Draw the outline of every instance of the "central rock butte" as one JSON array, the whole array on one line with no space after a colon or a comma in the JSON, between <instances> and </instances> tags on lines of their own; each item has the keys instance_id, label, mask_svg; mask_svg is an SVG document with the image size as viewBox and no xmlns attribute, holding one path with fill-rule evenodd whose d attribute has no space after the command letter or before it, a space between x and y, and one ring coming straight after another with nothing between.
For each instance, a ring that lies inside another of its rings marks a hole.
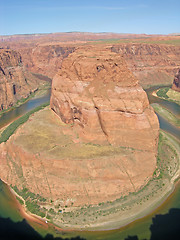
<instances>
[{"instance_id":1,"label":"central rock butte","mask_svg":"<svg viewBox=\"0 0 180 240\"><path fill-rule=\"evenodd\" d=\"M148 182L156 168L156 159L159 129L158 120L148 101L147 96L132 73L128 70L124 59L111 51L107 48L101 49L89 47L80 47L63 61L62 68L53 79L51 100L50 105L53 110L45 109L36 113L23 125L17 131L8 141L0 145L1 169L1 179L20 188L26 187L30 191L45 197L49 203L51 199L54 203L69 206L73 203L73 207L115 200L121 196L138 190Z\"/></svg>"},{"instance_id":2,"label":"central rock butte","mask_svg":"<svg viewBox=\"0 0 180 240\"><path fill-rule=\"evenodd\" d=\"M87 142L97 144L109 144L124 147L128 147L142 150L151 151L155 153L157 144L159 126L157 118L153 110L149 105L148 99L146 93L138 83L138 81L132 73L128 70L123 57L111 52L107 49L100 50L92 48L88 48L83 55L81 48L64 60L62 67L58 74L54 77L52 85L51 104L51 108L54 110L64 123L73 124L73 127L77 134L79 141Z\"/></svg>"}]
</instances>

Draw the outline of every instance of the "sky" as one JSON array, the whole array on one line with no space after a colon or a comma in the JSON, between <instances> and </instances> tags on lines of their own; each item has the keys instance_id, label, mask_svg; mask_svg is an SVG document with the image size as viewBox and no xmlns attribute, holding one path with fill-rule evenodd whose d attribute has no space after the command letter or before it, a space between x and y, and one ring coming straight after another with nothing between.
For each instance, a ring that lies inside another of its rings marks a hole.
<instances>
[{"instance_id":1,"label":"sky","mask_svg":"<svg viewBox=\"0 0 180 240\"><path fill-rule=\"evenodd\" d=\"M81 32L105 32L128 33L132 33L159 34L180 33L180 0L0 0L0 35L24 34L41 33L64 32L78 31Z\"/></svg>"}]
</instances>

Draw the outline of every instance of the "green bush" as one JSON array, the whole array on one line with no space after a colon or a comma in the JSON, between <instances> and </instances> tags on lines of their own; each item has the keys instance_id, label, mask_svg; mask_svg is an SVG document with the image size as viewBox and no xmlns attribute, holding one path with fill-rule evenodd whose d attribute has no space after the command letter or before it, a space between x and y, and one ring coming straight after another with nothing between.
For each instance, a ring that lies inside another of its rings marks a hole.
<instances>
[{"instance_id":1,"label":"green bush","mask_svg":"<svg viewBox=\"0 0 180 240\"><path fill-rule=\"evenodd\" d=\"M36 204L38 203L37 202L27 201L26 202L26 206L28 210L32 213L36 214L42 217L45 217L45 213L40 210L40 206Z\"/></svg>"},{"instance_id":2,"label":"green bush","mask_svg":"<svg viewBox=\"0 0 180 240\"><path fill-rule=\"evenodd\" d=\"M167 88L162 88L158 91L157 92L157 96L167 99L170 98L166 95L167 91L168 93L169 87L165 87Z\"/></svg>"},{"instance_id":3,"label":"green bush","mask_svg":"<svg viewBox=\"0 0 180 240\"><path fill-rule=\"evenodd\" d=\"M49 211L50 214L56 214L53 208L50 208Z\"/></svg>"}]
</instances>

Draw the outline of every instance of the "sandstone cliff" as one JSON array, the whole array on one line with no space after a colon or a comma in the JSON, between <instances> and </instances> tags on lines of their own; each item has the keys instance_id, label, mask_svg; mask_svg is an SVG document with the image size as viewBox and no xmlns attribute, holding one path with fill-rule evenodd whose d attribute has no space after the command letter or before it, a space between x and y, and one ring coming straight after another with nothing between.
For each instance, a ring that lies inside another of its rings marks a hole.
<instances>
[{"instance_id":1,"label":"sandstone cliff","mask_svg":"<svg viewBox=\"0 0 180 240\"><path fill-rule=\"evenodd\" d=\"M59 115L63 122L72 123L82 141L100 144L110 144L141 149L154 150L157 143L158 131L158 123L157 118L149 104L146 94L138 83L138 81L134 76L127 68L124 59L120 56L107 50L99 50L90 48L82 55L81 49L68 57L63 63L62 68L54 78L52 83L51 108Z\"/></svg>"},{"instance_id":2,"label":"sandstone cliff","mask_svg":"<svg viewBox=\"0 0 180 240\"><path fill-rule=\"evenodd\" d=\"M121 55L123 54L129 67L140 81L140 84L144 87L161 84L171 84L176 73L180 66L180 53L179 36L141 35L117 34L106 33L102 34L86 33L56 33L54 34L27 35L6 36L0 37L1 45L3 46L7 46L20 52L21 54L24 65L32 72L46 75L52 78L60 68L63 60L70 53L74 51L77 46L82 45L86 45L86 40L90 45L95 43L90 40L101 40L101 46L108 45L112 47L112 51L119 53ZM116 41L110 39L119 39ZM109 39L108 42L104 39Z\"/></svg>"},{"instance_id":3,"label":"sandstone cliff","mask_svg":"<svg viewBox=\"0 0 180 240\"><path fill-rule=\"evenodd\" d=\"M171 84L175 73L180 66L180 47L171 45L164 44L136 43L132 43L127 43L117 44L112 46L111 50L124 56L128 66L135 75L139 80L141 85L146 87L150 85L165 84ZM36 46L22 47L23 48L18 47L18 51L20 51L22 56L23 61L25 65L30 71L46 75L52 78L57 72L61 67L63 59L67 57L70 53L74 52L77 47L77 45L71 43L67 44L61 43L50 43L46 43L37 44ZM85 48L81 51L86 51L86 46ZM104 48L102 44L102 49Z\"/></svg>"},{"instance_id":4,"label":"sandstone cliff","mask_svg":"<svg viewBox=\"0 0 180 240\"><path fill-rule=\"evenodd\" d=\"M2 110L12 106L18 100L23 97L27 97L31 92L35 91L38 85L36 81L36 78L31 75L28 71L26 71L23 65L21 55L17 52L13 50L5 49L0 49L0 110Z\"/></svg>"},{"instance_id":5,"label":"sandstone cliff","mask_svg":"<svg viewBox=\"0 0 180 240\"><path fill-rule=\"evenodd\" d=\"M54 44L54 45L49 44L46 44L42 45L38 45L35 47L31 47L19 49L20 52L22 56L23 62L27 69L32 72L42 74L47 76L51 78L55 75L60 68L62 63L63 59L69 55L69 53L73 52L75 48L72 46L63 46Z\"/></svg>"},{"instance_id":6,"label":"sandstone cliff","mask_svg":"<svg viewBox=\"0 0 180 240\"><path fill-rule=\"evenodd\" d=\"M158 44L133 43L127 43L125 44L120 44L112 46L112 51L124 56L127 62L128 66L135 75L140 81L140 84L145 87L149 85L171 84L175 73L180 66L180 47L178 46Z\"/></svg>"},{"instance_id":7,"label":"sandstone cliff","mask_svg":"<svg viewBox=\"0 0 180 240\"><path fill-rule=\"evenodd\" d=\"M180 69L179 69L175 76L172 87L173 90L178 91L180 92Z\"/></svg>"}]
</instances>

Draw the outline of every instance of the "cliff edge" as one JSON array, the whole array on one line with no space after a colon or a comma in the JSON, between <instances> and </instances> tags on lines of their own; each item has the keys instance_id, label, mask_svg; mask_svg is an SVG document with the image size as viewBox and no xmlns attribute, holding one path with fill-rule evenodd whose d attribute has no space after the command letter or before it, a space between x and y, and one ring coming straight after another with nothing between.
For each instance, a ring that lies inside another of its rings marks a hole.
<instances>
[{"instance_id":1,"label":"cliff edge","mask_svg":"<svg viewBox=\"0 0 180 240\"><path fill-rule=\"evenodd\" d=\"M37 82L36 78L25 69L22 62L21 55L17 52L13 50L7 49L0 49L0 111L8 108L9 107L13 106L13 104L17 102L19 99L28 97L30 93L36 90L38 85Z\"/></svg>"}]
</instances>

